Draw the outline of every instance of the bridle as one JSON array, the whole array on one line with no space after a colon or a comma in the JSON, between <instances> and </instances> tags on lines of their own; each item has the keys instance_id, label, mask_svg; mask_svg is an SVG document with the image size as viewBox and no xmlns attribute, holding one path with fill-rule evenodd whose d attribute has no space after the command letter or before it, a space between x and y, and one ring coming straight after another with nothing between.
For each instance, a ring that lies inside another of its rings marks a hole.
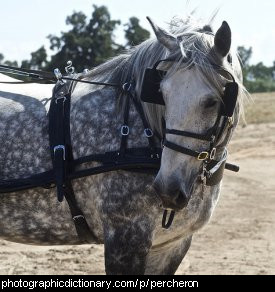
<instances>
[{"instance_id":1,"label":"bridle","mask_svg":"<svg viewBox=\"0 0 275 292\"><path fill-rule=\"evenodd\" d=\"M233 117L237 104L237 100L239 91L239 87L234 77L231 73L217 65L212 65L216 70L221 70L231 76L232 81L227 83L225 87L224 94L222 98L222 104L215 125L204 134L199 134L186 131L182 131L177 129L167 129L165 125L165 120L163 123L165 136L163 140L163 146L173 151L178 152L193 157L202 163L201 170L199 177L203 188L202 193L204 192L206 186L214 186L219 184L223 177L224 168L238 173L240 167L226 163L228 152L226 148L224 147L222 155L220 159L216 161L217 151L220 147L221 139L229 136L234 126L234 121ZM141 96L142 101L145 102L165 106L165 102L160 88L160 84L165 76L165 72L157 69L160 62L171 61L170 59L158 61L152 68L147 68L144 75ZM179 136L207 142L209 143L209 148L200 152L175 144L167 139L167 135ZM169 228L173 221L176 212L172 210L167 224L166 222L168 211L164 212L163 225L165 228Z\"/></svg>"},{"instance_id":2,"label":"bridle","mask_svg":"<svg viewBox=\"0 0 275 292\"><path fill-rule=\"evenodd\" d=\"M163 144L165 147L177 152L193 157L202 162L203 165L201 178L204 185L211 186L219 183L221 181L213 181L212 177L213 173L210 171L217 166L220 161L215 160L218 148L221 142L222 137L228 136L234 125L233 117L237 101L238 93L238 85L235 81L233 75L229 73L231 76L233 81L227 84L224 93L223 100L229 99L231 105L226 104L222 105L217 119L215 124L212 128L208 130L206 134L199 134L185 131L181 131L173 129L166 129L165 134L180 136L208 142L210 147L207 150L199 152L176 144L169 141L166 136ZM227 151L225 148L222 158L227 157ZM219 172L219 169L215 170Z\"/></svg>"}]
</instances>

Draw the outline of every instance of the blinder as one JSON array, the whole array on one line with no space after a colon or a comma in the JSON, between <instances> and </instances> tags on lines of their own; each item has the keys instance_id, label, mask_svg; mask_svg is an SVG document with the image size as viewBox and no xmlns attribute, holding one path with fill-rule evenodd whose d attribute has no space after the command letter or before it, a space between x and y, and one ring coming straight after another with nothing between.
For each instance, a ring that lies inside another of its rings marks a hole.
<instances>
[{"instance_id":1,"label":"blinder","mask_svg":"<svg viewBox=\"0 0 275 292\"><path fill-rule=\"evenodd\" d=\"M233 78L234 81L226 84L224 93L223 100L222 113L221 111L222 116L226 116L227 117L232 118L236 107L238 94L239 92L239 86L235 81Z\"/></svg>"},{"instance_id":2,"label":"blinder","mask_svg":"<svg viewBox=\"0 0 275 292\"><path fill-rule=\"evenodd\" d=\"M148 68L146 69L143 77L141 93L140 97L143 102L160 105L165 105L165 101L164 100L163 95L160 89L160 84L164 77L166 73L165 71L158 70L157 68L160 63L164 61L163 60L159 60L153 67L154 68Z\"/></svg>"}]
</instances>

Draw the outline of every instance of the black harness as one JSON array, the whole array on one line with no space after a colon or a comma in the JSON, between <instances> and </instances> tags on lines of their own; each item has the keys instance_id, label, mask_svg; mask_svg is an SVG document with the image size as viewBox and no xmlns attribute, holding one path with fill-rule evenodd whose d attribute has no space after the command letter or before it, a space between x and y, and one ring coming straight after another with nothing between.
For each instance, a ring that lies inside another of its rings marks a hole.
<instances>
[{"instance_id":1,"label":"black harness","mask_svg":"<svg viewBox=\"0 0 275 292\"><path fill-rule=\"evenodd\" d=\"M49 112L49 131L50 147L53 169L49 171L29 177L24 179L0 181L0 193L8 193L27 190L38 187L47 188L51 188L56 187L58 200L62 202L65 196L68 203L78 235L82 243L86 243L97 242L97 239L89 227L87 223L84 215L78 206L74 193L72 185L73 180L103 173L120 170L155 174L159 171L161 162L162 149L156 146L154 135L146 119L142 106L135 97L134 88L133 83L127 83L122 86L117 84L87 81L80 79L69 71L70 76L63 76L58 69L53 73L34 70L20 69L13 67L0 65L0 72L8 74L19 75L19 74L32 79L32 81L22 83L35 83L43 82L56 83L53 91L53 95ZM122 94L126 95L127 100L124 113L124 120L121 129L121 145L118 151L92 155L78 159L74 159L70 133L70 113L71 97L74 87L77 82L114 87L119 89ZM129 115L131 102L133 103L142 120L144 128L144 134L148 140L148 147L142 148L136 148L128 149L127 143L130 132L129 123ZM144 102L151 102L165 104L159 89L161 79L159 73L156 68L146 70L141 97ZM193 156L203 161L209 175L210 171L220 162L213 161L214 157L215 142L211 137L211 151L200 153L177 145L165 140L164 146L176 151ZM166 134L180 135L187 137L193 137L199 139L209 137L180 131L167 129ZM168 211L164 211L163 224L163 228L169 228L173 221L174 213L171 214L167 224L166 221ZM234 165L225 164L226 158L218 169L225 168L236 172L240 169ZM96 162L101 164L101 166L77 170L80 166L92 162ZM23 82L0 82L7 84L20 84ZM215 184L219 183L222 178L222 173L218 178ZM211 169L208 167L214 163L215 165ZM234 105L231 117L233 116L235 106ZM232 90L232 88L228 88L225 92ZM213 171L215 176L219 172ZM154 96L157 91L159 93ZM150 100L146 99L146 95ZM158 97L162 99L158 101Z\"/></svg>"}]
</instances>

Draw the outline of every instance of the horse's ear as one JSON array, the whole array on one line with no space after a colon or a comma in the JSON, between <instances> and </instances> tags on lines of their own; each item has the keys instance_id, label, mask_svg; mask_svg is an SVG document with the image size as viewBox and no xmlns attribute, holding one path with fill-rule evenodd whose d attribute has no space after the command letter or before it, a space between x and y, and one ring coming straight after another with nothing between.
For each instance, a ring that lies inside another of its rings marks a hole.
<instances>
[{"instance_id":1,"label":"horse's ear","mask_svg":"<svg viewBox=\"0 0 275 292\"><path fill-rule=\"evenodd\" d=\"M231 42L232 42L231 38L232 38L231 30L227 22L225 20L222 24L222 25L215 35L215 51L223 58L227 56L230 50L231 46Z\"/></svg>"},{"instance_id":2,"label":"horse's ear","mask_svg":"<svg viewBox=\"0 0 275 292\"><path fill-rule=\"evenodd\" d=\"M159 27L154 23L150 17L147 17L147 18L151 25L159 42L164 46L170 51L173 51L177 46L177 41L175 37L171 34L167 32L163 29Z\"/></svg>"}]
</instances>

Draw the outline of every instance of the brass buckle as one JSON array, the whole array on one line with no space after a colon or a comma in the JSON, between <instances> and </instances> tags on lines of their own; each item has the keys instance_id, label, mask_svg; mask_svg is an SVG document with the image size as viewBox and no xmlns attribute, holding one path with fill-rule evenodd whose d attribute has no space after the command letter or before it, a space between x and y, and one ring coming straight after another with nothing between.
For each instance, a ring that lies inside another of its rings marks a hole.
<instances>
[{"instance_id":1,"label":"brass buckle","mask_svg":"<svg viewBox=\"0 0 275 292\"><path fill-rule=\"evenodd\" d=\"M209 157L209 153L207 152L202 152L198 155L197 159L200 161L204 161L208 159Z\"/></svg>"}]
</instances>

